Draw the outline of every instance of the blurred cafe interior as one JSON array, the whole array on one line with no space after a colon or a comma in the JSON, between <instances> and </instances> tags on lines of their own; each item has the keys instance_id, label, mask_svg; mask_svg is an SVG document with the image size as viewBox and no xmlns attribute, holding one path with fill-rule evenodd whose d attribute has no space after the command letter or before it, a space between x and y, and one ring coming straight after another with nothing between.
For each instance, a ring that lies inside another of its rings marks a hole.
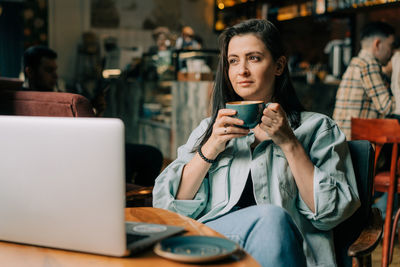
<instances>
[{"instance_id":1,"label":"blurred cafe interior","mask_svg":"<svg viewBox=\"0 0 400 267\"><path fill-rule=\"evenodd\" d=\"M23 87L24 75L22 60L24 51L33 45L45 45L57 52L58 82L55 91L84 95L94 106L98 96L102 96L105 104L101 108L101 117L119 118L124 122L126 143L151 145L159 149L163 157L163 168L177 156L177 148L184 144L192 131L210 112L210 100L218 59L218 35L227 27L250 18L265 18L272 21L282 33L286 47L290 72L298 96L306 109L332 116L335 102L335 97L342 75L350 61L360 50L360 30L366 22L379 20L387 22L396 29L396 34L400 33L400 1L392 0L166 0L70 0L66 1L50 0L0 0L0 81L14 82ZM395 251L395 263L400 265L399 252ZM181 38L188 34L192 39L189 43ZM9 89L0 82L1 90Z\"/></svg>"},{"instance_id":2,"label":"blurred cafe interior","mask_svg":"<svg viewBox=\"0 0 400 267\"><path fill-rule=\"evenodd\" d=\"M135 1L115 0L67 1L41 0L8 0L0 2L1 52L0 77L23 79L22 58L24 50L33 45L45 45L57 52L58 78L57 91L80 93L91 100L100 91L104 93L107 102L103 117L119 117L125 122L127 142L155 145L160 149L165 159L173 160L176 156L176 149L185 142L193 128L209 113L208 105L218 58L217 41L218 34L226 27L249 18L266 18L275 23L282 33L288 56L288 62L294 84L303 105L309 110L332 115L337 87L344 71L352 56L359 52L359 29L368 21L383 20L398 28L400 7L398 1L373 0L367 1L339 1L335 0L321 1L294 0L288 1L262 0L201 0ZM184 26L190 26L198 45L183 49L175 47ZM157 44L164 43L165 48L157 49Z\"/></svg>"}]
</instances>

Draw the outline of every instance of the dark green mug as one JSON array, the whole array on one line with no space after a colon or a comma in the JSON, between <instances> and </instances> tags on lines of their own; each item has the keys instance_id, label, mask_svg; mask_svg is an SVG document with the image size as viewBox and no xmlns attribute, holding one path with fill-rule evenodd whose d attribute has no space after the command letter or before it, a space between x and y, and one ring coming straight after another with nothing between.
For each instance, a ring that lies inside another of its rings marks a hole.
<instances>
[{"instance_id":1,"label":"dark green mug","mask_svg":"<svg viewBox=\"0 0 400 267\"><path fill-rule=\"evenodd\" d=\"M236 115L233 117L236 117L244 121L244 125L237 125L238 127L247 128L251 129L261 122L261 119L264 108L265 108L270 104L268 103L266 104L262 101L233 101L235 102L230 102L226 103L226 108L228 109L232 109L237 111Z\"/></svg>"}]
</instances>

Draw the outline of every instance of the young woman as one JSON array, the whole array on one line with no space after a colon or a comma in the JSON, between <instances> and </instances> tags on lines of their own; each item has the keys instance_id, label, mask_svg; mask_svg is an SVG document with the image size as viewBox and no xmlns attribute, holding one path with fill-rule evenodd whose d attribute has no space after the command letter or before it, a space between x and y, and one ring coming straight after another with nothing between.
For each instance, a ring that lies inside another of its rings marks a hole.
<instances>
[{"instance_id":1,"label":"young woman","mask_svg":"<svg viewBox=\"0 0 400 267\"><path fill-rule=\"evenodd\" d=\"M213 93L213 112L211 118L206 119L193 131L186 144L178 149L178 157L157 178L153 193L153 206L164 208L196 219L237 242L263 266L336 266L331 229L351 215L360 205L352 164L345 137L333 120L323 115L304 111L292 86L279 33L273 24L265 20L247 20L226 30L220 36L220 60ZM260 124L250 130L237 127L244 122L234 117L236 111L225 108L225 102L239 100L262 100L270 105L264 109Z\"/></svg>"}]
</instances>

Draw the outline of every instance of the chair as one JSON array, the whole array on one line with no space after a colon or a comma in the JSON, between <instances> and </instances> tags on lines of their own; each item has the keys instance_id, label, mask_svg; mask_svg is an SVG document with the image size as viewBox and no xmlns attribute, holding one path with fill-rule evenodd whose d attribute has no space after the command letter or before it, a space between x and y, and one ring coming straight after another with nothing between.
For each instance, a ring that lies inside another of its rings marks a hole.
<instances>
[{"instance_id":1,"label":"chair","mask_svg":"<svg viewBox=\"0 0 400 267\"><path fill-rule=\"evenodd\" d=\"M22 88L23 82L23 81L17 78L14 78L0 77L0 91L3 90L19 90Z\"/></svg>"},{"instance_id":2,"label":"chair","mask_svg":"<svg viewBox=\"0 0 400 267\"><path fill-rule=\"evenodd\" d=\"M95 115L89 100L81 95L69 93L57 92L22 91L9 90L0 91L0 111L2 115L42 116L65 117L94 117Z\"/></svg>"},{"instance_id":3,"label":"chair","mask_svg":"<svg viewBox=\"0 0 400 267\"><path fill-rule=\"evenodd\" d=\"M394 238L396 229L397 221L393 221L392 217L394 206L395 193L400 193L400 185L398 173L398 146L400 142L400 127L399 122L395 119L368 119L352 118L351 125L352 132L351 135L352 140L368 140L375 145L375 153L374 168L376 165L380 154L384 145L388 144L392 145L391 159L389 171L381 171L374 173L374 179L373 186L375 191L382 192L387 192L388 196L386 210L386 215L384 225L382 252L382 266L387 266L391 263L392 259L394 243ZM400 209L394 218L398 221Z\"/></svg>"},{"instance_id":4,"label":"chair","mask_svg":"<svg viewBox=\"0 0 400 267\"><path fill-rule=\"evenodd\" d=\"M354 169L361 206L351 217L334 228L334 238L336 257L338 266L371 266L371 253L378 246L382 233L382 218L380 212L377 208L371 208L372 195L373 169L374 151L369 141L349 141L348 143Z\"/></svg>"}]
</instances>

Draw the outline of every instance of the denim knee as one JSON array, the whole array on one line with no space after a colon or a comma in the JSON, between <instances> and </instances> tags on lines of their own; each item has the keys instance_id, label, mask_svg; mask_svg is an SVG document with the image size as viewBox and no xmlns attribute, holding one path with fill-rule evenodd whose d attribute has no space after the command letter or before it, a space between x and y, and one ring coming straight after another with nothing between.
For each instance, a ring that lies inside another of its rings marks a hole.
<instances>
[{"instance_id":1,"label":"denim knee","mask_svg":"<svg viewBox=\"0 0 400 267\"><path fill-rule=\"evenodd\" d=\"M303 239L300 232L287 211L280 207L269 204L253 206L238 210L233 211L215 220L205 223L210 227L231 239L237 242L263 266L283 266L287 267L294 266L299 267L306 266L305 256L303 250Z\"/></svg>"},{"instance_id":2,"label":"denim knee","mask_svg":"<svg viewBox=\"0 0 400 267\"><path fill-rule=\"evenodd\" d=\"M244 248L264 266L305 266L306 264L305 256L303 250L303 239L301 234L291 217L283 208L272 205L259 205L249 208L248 212L250 216L256 213L256 219L248 233Z\"/></svg>"},{"instance_id":3,"label":"denim knee","mask_svg":"<svg viewBox=\"0 0 400 267\"><path fill-rule=\"evenodd\" d=\"M249 209L251 209L255 210L250 212L255 212L261 217L265 217L265 216L269 218L272 217L272 218L286 219L290 218L290 216L287 212L286 210L281 207L275 205L269 204L265 204L261 205L257 205L249 207Z\"/></svg>"},{"instance_id":4,"label":"denim knee","mask_svg":"<svg viewBox=\"0 0 400 267\"><path fill-rule=\"evenodd\" d=\"M259 220L267 225L276 225L281 228L284 227L284 228L290 226L292 228L294 224L293 220L287 211L279 206L267 204L268 205L263 205L255 206L258 207L259 218Z\"/></svg>"},{"instance_id":5,"label":"denim knee","mask_svg":"<svg viewBox=\"0 0 400 267\"><path fill-rule=\"evenodd\" d=\"M296 236L296 239L302 240L302 237L293 220L286 210L280 207L273 205L267 204L265 205L259 205L253 206L248 208L248 213L250 217L255 216L253 228L254 228L256 224L267 226L260 229L258 229L259 233L257 234L278 235L285 235L290 232L294 232Z\"/></svg>"}]
</instances>

